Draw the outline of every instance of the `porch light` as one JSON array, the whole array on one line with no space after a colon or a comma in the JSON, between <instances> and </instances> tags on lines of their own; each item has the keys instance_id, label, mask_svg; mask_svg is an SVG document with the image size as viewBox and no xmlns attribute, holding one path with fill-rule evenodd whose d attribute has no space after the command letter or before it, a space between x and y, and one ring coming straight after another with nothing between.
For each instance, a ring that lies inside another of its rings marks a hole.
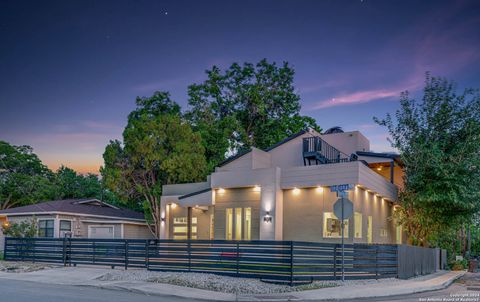
<instances>
[{"instance_id":1,"label":"porch light","mask_svg":"<svg viewBox=\"0 0 480 302\"><path fill-rule=\"evenodd\" d=\"M217 190L219 194L224 194L225 193L225 189L221 188L220 188Z\"/></svg>"},{"instance_id":2,"label":"porch light","mask_svg":"<svg viewBox=\"0 0 480 302\"><path fill-rule=\"evenodd\" d=\"M296 187L294 187L292 191L293 194L296 195L300 194L300 189Z\"/></svg>"},{"instance_id":3,"label":"porch light","mask_svg":"<svg viewBox=\"0 0 480 302\"><path fill-rule=\"evenodd\" d=\"M174 209L178 206L177 205L176 203L171 203L171 208Z\"/></svg>"},{"instance_id":4,"label":"porch light","mask_svg":"<svg viewBox=\"0 0 480 302\"><path fill-rule=\"evenodd\" d=\"M261 187L257 185L255 185L253 189L254 192L260 192L261 191Z\"/></svg>"},{"instance_id":5,"label":"porch light","mask_svg":"<svg viewBox=\"0 0 480 302\"><path fill-rule=\"evenodd\" d=\"M318 193L322 193L323 191L323 187L319 186L317 186L316 191Z\"/></svg>"},{"instance_id":6,"label":"porch light","mask_svg":"<svg viewBox=\"0 0 480 302\"><path fill-rule=\"evenodd\" d=\"M273 217L271 216L269 211L267 211L265 216L263 218L264 222L267 223L272 223L272 221Z\"/></svg>"}]
</instances>

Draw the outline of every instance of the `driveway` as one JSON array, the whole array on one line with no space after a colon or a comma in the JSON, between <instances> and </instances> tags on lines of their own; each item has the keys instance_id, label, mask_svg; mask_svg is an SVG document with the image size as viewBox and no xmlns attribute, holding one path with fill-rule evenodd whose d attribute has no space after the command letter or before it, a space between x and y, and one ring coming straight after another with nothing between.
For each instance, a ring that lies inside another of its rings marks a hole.
<instances>
[{"instance_id":1,"label":"driveway","mask_svg":"<svg viewBox=\"0 0 480 302\"><path fill-rule=\"evenodd\" d=\"M196 301L196 300L181 298L170 296L149 296L142 294L123 291L102 289L85 286L56 285L14 280L8 280L4 279L0 281L0 301L29 302L95 302L130 302L134 301L143 302L177 302Z\"/></svg>"}]
</instances>

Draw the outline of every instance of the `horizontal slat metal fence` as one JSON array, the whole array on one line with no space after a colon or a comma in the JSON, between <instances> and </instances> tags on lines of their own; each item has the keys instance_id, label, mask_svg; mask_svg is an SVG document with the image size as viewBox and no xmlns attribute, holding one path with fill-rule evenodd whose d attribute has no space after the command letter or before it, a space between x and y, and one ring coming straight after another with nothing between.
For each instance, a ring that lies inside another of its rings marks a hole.
<instances>
[{"instance_id":1,"label":"horizontal slat metal fence","mask_svg":"<svg viewBox=\"0 0 480 302\"><path fill-rule=\"evenodd\" d=\"M212 273L232 276L256 278L293 283L301 283L317 280L333 280L341 278L341 244L288 241L237 241L215 240L150 240L43 238L5 238L5 259L57 263L67 265L81 264L146 268L150 270ZM394 277L398 276L397 263L397 245L377 245L347 244L345 248L345 279L359 279Z\"/></svg>"}]
</instances>

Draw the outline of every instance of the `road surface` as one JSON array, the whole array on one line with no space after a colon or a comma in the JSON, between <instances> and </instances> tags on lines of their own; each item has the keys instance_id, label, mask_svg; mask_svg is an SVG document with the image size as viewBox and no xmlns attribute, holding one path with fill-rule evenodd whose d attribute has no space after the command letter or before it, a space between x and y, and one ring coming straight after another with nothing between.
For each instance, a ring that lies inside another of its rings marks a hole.
<instances>
[{"instance_id":1,"label":"road surface","mask_svg":"<svg viewBox=\"0 0 480 302\"><path fill-rule=\"evenodd\" d=\"M169 296L148 296L143 294L123 291L119 290L109 290L90 287L58 285L2 279L0 282L0 301L25 302L116 302L176 302L197 301L194 300ZM397 301L414 302L449 301L480 302L480 274L468 274L447 288L442 290L409 295L395 296L380 298L371 298L348 300L343 301L367 302L376 301Z\"/></svg>"},{"instance_id":2,"label":"road surface","mask_svg":"<svg viewBox=\"0 0 480 302\"><path fill-rule=\"evenodd\" d=\"M364 302L383 301L422 302L480 302L480 273L473 274L468 273L447 288L442 290L406 295L394 296L379 298L367 298L347 300L343 300L341 301Z\"/></svg>"},{"instance_id":3,"label":"road surface","mask_svg":"<svg viewBox=\"0 0 480 302\"><path fill-rule=\"evenodd\" d=\"M116 290L98 289L100 288L48 284L2 279L0 282L0 301L11 302L102 302L155 302L178 302L195 301L171 296L160 297L162 296L149 296L142 294Z\"/></svg>"}]
</instances>

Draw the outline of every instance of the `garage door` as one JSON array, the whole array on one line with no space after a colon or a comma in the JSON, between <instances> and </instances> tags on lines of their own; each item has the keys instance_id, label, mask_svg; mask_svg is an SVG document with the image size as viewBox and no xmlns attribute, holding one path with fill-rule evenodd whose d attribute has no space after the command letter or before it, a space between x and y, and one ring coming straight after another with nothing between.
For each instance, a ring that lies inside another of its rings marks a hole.
<instances>
[{"instance_id":1,"label":"garage door","mask_svg":"<svg viewBox=\"0 0 480 302\"><path fill-rule=\"evenodd\" d=\"M110 239L114 238L114 227L112 226L90 226L89 228L89 232L88 237L91 238L106 238Z\"/></svg>"}]
</instances>

